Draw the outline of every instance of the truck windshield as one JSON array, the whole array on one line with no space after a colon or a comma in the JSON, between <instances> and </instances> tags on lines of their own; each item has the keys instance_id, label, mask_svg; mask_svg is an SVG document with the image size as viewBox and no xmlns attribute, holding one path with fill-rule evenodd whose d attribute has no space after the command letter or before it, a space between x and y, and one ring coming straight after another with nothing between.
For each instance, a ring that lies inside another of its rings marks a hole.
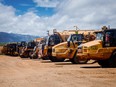
<instances>
[{"instance_id":1,"label":"truck windshield","mask_svg":"<svg viewBox=\"0 0 116 87\"><path fill-rule=\"evenodd\" d=\"M72 34L72 36L71 34L67 40L68 41L82 41L84 37L83 34Z\"/></svg>"},{"instance_id":2,"label":"truck windshield","mask_svg":"<svg viewBox=\"0 0 116 87\"><path fill-rule=\"evenodd\" d=\"M28 43L27 47L30 48L34 48L36 46L35 42L28 42Z\"/></svg>"},{"instance_id":3,"label":"truck windshield","mask_svg":"<svg viewBox=\"0 0 116 87\"><path fill-rule=\"evenodd\" d=\"M105 39L105 46L109 46L107 47L111 46L109 47L115 47L116 45L116 30L108 30L110 31L106 31L105 34L104 41Z\"/></svg>"},{"instance_id":4,"label":"truck windshield","mask_svg":"<svg viewBox=\"0 0 116 87\"><path fill-rule=\"evenodd\" d=\"M23 41L19 43L18 42L18 47L24 47L28 44L24 41Z\"/></svg>"},{"instance_id":5,"label":"truck windshield","mask_svg":"<svg viewBox=\"0 0 116 87\"><path fill-rule=\"evenodd\" d=\"M56 34L52 34L54 35L49 36L47 40L46 45L51 46L55 45L61 42L61 41L60 37Z\"/></svg>"},{"instance_id":6,"label":"truck windshield","mask_svg":"<svg viewBox=\"0 0 116 87\"><path fill-rule=\"evenodd\" d=\"M103 42L103 33L101 32L97 33L96 34L96 40L102 40Z\"/></svg>"}]
</instances>

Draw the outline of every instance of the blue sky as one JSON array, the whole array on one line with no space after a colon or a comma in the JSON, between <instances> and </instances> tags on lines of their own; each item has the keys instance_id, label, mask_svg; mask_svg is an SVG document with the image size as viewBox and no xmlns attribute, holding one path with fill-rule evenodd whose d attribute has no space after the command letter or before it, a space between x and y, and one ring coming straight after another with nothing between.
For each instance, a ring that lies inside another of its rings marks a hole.
<instances>
[{"instance_id":1,"label":"blue sky","mask_svg":"<svg viewBox=\"0 0 116 87\"><path fill-rule=\"evenodd\" d=\"M22 34L35 35L45 36L46 35L48 30L52 33L53 28L58 30L56 31L71 30L76 28L73 26L77 26L80 29L90 29L101 29L101 27L105 25L106 26L110 25L112 29L116 27L116 15L115 17L116 11L116 0L0 0L0 32L6 32Z\"/></svg>"},{"instance_id":2,"label":"blue sky","mask_svg":"<svg viewBox=\"0 0 116 87\"><path fill-rule=\"evenodd\" d=\"M36 3L31 0L4 0L1 2L5 5L12 6L17 10L16 13L17 15L21 15L26 13L28 11L33 10L37 15L42 16L52 16L55 12L54 7L43 7L37 6L37 3Z\"/></svg>"}]
</instances>

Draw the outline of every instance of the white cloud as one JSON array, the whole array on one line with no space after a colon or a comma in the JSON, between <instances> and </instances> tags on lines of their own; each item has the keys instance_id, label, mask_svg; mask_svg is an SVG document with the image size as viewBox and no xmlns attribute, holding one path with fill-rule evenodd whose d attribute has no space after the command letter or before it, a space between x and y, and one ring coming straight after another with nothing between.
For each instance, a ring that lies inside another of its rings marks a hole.
<instances>
[{"instance_id":1,"label":"white cloud","mask_svg":"<svg viewBox=\"0 0 116 87\"><path fill-rule=\"evenodd\" d=\"M0 5L0 30L3 31L9 31L9 27L11 27L14 23L16 19L15 14L15 9L13 7L9 6L5 6L1 4Z\"/></svg>"},{"instance_id":2,"label":"white cloud","mask_svg":"<svg viewBox=\"0 0 116 87\"><path fill-rule=\"evenodd\" d=\"M55 7L59 4L59 0L33 0L36 4L37 2L37 6L42 7Z\"/></svg>"},{"instance_id":3,"label":"white cloud","mask_svg":"<svg viewBox=\"0 0 116 87\"><path fill-rule=\"evenodd\" d=\"M15 10L12 6L8 6L1 4L0 5L0 31L9 32L19 33L24 34L41 35L43 35L42 36L47 34L47 30L57 29L59 30L57 31L61 31L69 29L76 29L72 26L76 25L81 29L98 29L102 27L104 25L109 25L112 27L116 27L116 15L115 17L116 9L116 1L112 0L75 0L60 0L59 4L54 6L53 4L53 7L57 6L56 7L56 12L54 15L47 17L41 17L37 15L33 9L29 9L28 12L22 15L16 16L18 15L15 15L16 8ZM56 1L58 0L54 0ZM49 3L49 0L48 1Z\"/></svg>"},{"instance_id":4,"label":"white cloud","mask_svg":"<svg viewBox=\"0 0 116 87\"><path fill-rule=\"evenodd\" d=\"M7 6L0 4L0 31L5 32L11 32L25 34L35 35L39 35L40 33L40 35L44 34L45 31L42 30L46 28L45 25L44 21L41 20L44 18L41 18L34 13L32 12L28 12L23 15L16 16L15 13L15 9L12 7L11 6Z\"/></svg>"},{"instance_id":5,"label":"white cloud","mask_svg":"<svg viewBox=\"0 0 116 87\"><path fill-rule=\"evenodd\" d=\"M114 24L114 21L112 21L116 19L115 13L116 5L116 1L112 0L101 0L103 1L99 0L65 0L65 2L61 3L59 7L57 9L58 13L56 14L59 14L63 16L68 15L68 21L70 21L69 25L74 24L78 25L78 27L83 28L99 28L104 25L111 25L112 27L116 27Z\"/></svg>"}]
</instances>

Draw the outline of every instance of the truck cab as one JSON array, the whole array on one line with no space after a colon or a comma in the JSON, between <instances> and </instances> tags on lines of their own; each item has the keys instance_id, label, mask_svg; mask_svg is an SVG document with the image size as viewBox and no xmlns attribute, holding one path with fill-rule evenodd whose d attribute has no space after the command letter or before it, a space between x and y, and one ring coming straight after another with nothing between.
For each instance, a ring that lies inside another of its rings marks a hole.
<instances>
[{"instance_id":1,"label":"truck cab","mask_svg":"<svg viewBox=\"0 0 116 87\"><path fill-rule=\"evenodd\" d=\"M16 42L12 43L10 43L10 48L9 46L10 50L10 55L13 56L17 56L18 54L18 43Z\"/></svg>"},{"instance_id":2,"label":"truck cab","mask_svg":"<svg viewBox=\"0 0 116 87\"><path fill-rule=\"evenodd\" d=\"M79 46L78 47L77 59L88 59L97 60L99 65L101 65L103 67L116 67L116 29L106 29L108 30L104 30L98 33L97 32L96 38L95 40L84 44L82 44Z\"/></svg>"},{"instance_id":3,"label":"truck cab","mask_svg":"<svg viewBox=\"0 0 116 87\"><path fill-rule=\"evenodd\" d=\"M43 57L41 58L45 59L49 59L52 55L51 56L52 51L52 47L57 44L63 42L61 38L60 38L58 34L53 34L49 36L48 37L46 43L44 47L43 53Z\"/></svg>"}]
</instances>

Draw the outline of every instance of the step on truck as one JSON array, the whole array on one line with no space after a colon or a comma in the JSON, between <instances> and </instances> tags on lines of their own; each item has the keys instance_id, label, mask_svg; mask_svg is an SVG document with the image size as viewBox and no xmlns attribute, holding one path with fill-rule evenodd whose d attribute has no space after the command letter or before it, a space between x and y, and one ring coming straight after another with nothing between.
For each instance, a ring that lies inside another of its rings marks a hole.
<instances>
[{"instance_id":1,"label":"step on truck","mask_svg":"<svg viewBox=\"0 0 116 87\"><path fill-rule=\"evenodd\" d=\"M87 43L82 44L79 46L78 47L77 59L84 59L91 60L89 59L95 60L97 61L100 66L101 64L101 67L116 67L116 29L111 29L105 28L107 29L103 29L103 31L99 32L97 32L97 35L95 40Z\"/></svg>"},{"instance_id":2,"label":"step on truck","mask_svg":"<svg viewBox=\"0 0 116 87\"><path fill-rule=\"evenodd\" d=\"M73 64L82 63L86 63L87 61L86 60L80 61L75 59L76 53L77 53L77 49L78 45L81 45L79 44L84 43L95 39L95 36L93 32L95 31L93 30L79 30L74 33L76 34L71 34L66 42L63 42L58 44L54 46L53 45L52 51L52 55L54 59L54 60L61 59L69 59Z\"/></svg>"}]
</instances>

